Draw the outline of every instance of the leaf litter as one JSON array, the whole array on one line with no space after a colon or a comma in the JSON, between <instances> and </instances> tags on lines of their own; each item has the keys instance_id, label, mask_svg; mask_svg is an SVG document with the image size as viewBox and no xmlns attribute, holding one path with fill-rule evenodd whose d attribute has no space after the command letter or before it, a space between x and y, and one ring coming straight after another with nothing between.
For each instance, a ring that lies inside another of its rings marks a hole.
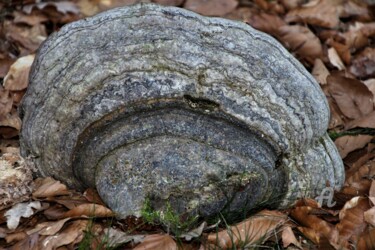
<instances>
[{"instance_id":1,"label":"leaf litter","mask_svg":"<svg viewBox=\"0 0 375 250\"><path fill-rule=\"evenodd\" d=\"M366 1L346 0L276 0L232 1L214 0L203 1L189 0L154 0L159 4L183 7L205 15L229 18L245 22L279 40L314 76L326 95L331 111L329 129L346 167L346 179L343 189L335 193L334 199L337 204L333 207L321 207L314 199L303 199L290 209L283 211L264 210L232 226L223 221L211 226L204 222L180 236L166 234L161 227L146 224L141 218L129 218L125 220L116 220L112 211L106 207L94 189L88 189L83 194L69 189L62 183L50 177L32 180L33 166L19 156L18 136L21 124L17 109L28 83L28 73L37 49L47 36L65 24L115 7L137 3L142 0L94 0L48 1L25 0L21 1L7 1L0 3L2 25L0 29L0 160L2 168L7 167L7 182L0 178L0 248L11 249L72 249L82 247L97 249L108 247L122 247L126 249L214 249L219 247L225 249L277 245L284 248L299 249L309 249L312 244L321 249L375 249L375 223L375 146L374 142L375 116L374 104L375 96L375 19L373 15L373 6L367 5ZM16 188L20 182L26 184L21 188ZM9 196L11 190L15 195Z\"/></svg>"}]
</instances>

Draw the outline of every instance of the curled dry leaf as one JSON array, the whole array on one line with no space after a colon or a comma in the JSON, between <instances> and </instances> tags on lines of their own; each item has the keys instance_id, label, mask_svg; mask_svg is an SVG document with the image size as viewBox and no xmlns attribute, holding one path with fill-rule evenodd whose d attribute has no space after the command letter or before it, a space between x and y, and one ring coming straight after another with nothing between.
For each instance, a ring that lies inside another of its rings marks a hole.
<instances>
[{"instance_id":1,"label":"curled dry leaf","mask_svg":"<svg viewBox=\"0 0 375 250\"><path fill-rule=\"evenodd\" d=\"M288 22L301 22L326 28L334 28L339 25L340 21L339 17L343 11L342 0L332 0L328 1L324 0L319 0L315 1L311 1L308 5L304 5L299 8L294 9L289 12L284 19Z\"/></svg>"},{"instance_id":2,"label":"curled dry leaf","mask_svg":"<svg viewBox=\"0 0 375 250\"><path fill-rule=\"evenodd\" d=\"M11 112L12 107L13 103L13 100L9 91L5 89L0 85L0 121L5 118L1 118L3 117Z\"/></svg>"},{"instance_id":3,"label":"curled dry leaf","mask_svg":"<svg viewBox=\"0 0 375 250\"><path fill-rule=\"evenodd\" d=\"M207 223L205 221L201 223L200 226L186 233L184 233L179 236L180 238L184 238L186 241L190 241L194 238L200 237L202 234L203 230L207 227Z\"/></svg>"},{"instance_id":4,"label":"curled dry leaf","mask_svg":"<svg viewBox=\"0 0 375 250\"><path fill-rule=\"evenodd\" d=\"M2 137L6 139L9 139L14 137L18 135L21 128L21 124L22 124L21 120L18 115L16 108L12 108L11 112L0 118L0 137Z\"/></svg>"},{"instance_id":5,"label":"curled dry leaf","mask_svg":"<svg viewBox=\"0 0 375 250\"><path fill-rule=\"evenodd\" d=\"M286 215L278 211L263 210L255 215L240 223L236 225L228 227L228 228L217 233L212 233L208 235L207 239L207 243L214 245L217 247L225 249L232 249L241 246L245 243L249 245L249 244L260 243L265 241L269 239L280 227L286 223L288 219Z\"/></svg>"},{"instance_id":6,"label":"curled dry leaf","mask_svg":"<svg viewBox=\"0 0 375 250\"><path fill-rule=\"evenodd\" d=\"M28 78L29 76L30 68L34 60L35 55L30 55L18 58L16 62L12 64L9 71L5 77L3 83L4 88L7 90L14 91L18 91L26 89L28 85Z\"/></svg>"},{"instance_id":7,"label":"curled dry leaf","mask_svg":"<svg viewBox=\"0 0 375 250\"><path fill-rule=\"evenodd\" d=\"M308 206L301 206L295 208L291 210L290 216L300 224L305 227L307 227L314 230L329 240L329 242L333 245L335 245L338 239L338 232L335 227L331 224L323 220L317 216L312 214L313 208ZM319 241L320 236L315 236L318 240Z\"/></svg>"},{"instance_id":8,"label":"curled dry leaf","mask_svg":"<svg viewBox=\"0 0 375 250\"><path fill-rule=\"evenodd\" d=\"M66 212L63 216L64 218L71 217L73 218L78 217L93 217L97 218L110 217L114 217L115 215L111 210L104 206L96 204L82 204Z\"/></svg>"},{"instance_id":9,"label":"curled dry leaf","mask_svg":"<svg viewBox=\"0 0 375 250\"><path fill-rule=\"evenodd\" d=\"M375 177L375 162L373 161L369 161L363 165L358 168L356 167L352 170L347 171L347 178L345 182L345 186L343 190L346 194L347 193L355 195L362 195L364 196L368 194L372 182L371 179Z\"/></svg>"},{"instance_id":10,"label":"curled dry leaf","mask_svg":"<svg viewBox=\"0 0 375 250\"><path fill-rule=\"evenodd\" d=\"M142 243L138 245L133 249L136 250L177 250L178 248L176 243L173 238L169 235L165 234L153 234L145 237Z\"/></svg>"},{"instance_id":11,"label":"curled dry leaf","mask_svg":"<svg viewBox=\"0 0 375 250\"><path fill-rule=\"evenodd\" d=\"M373 136L367 135L359 135L357 136L343 136L335 140L335 144L338 150L341 157L344 158L351 152L353 151L364 147L372 140Z\"/></svg>"},{"instance_id":12,"label":"curled dry leaf","mask_svg":"<svg viewBox=\"0 0 375 250\"><path fill-rule=\"evenodd\" d=\"M104 230L103 240L106 240L108 243L108 247L112 247L114 248L126 243L131 242L137 244L143 241L146 236L147 235L129 235L126 232L110 227Z\"/></svg>"},{"instance_id":13,"label":"curled dry leaf","mask_svg":"<svg viewBox=\"0 0 375 250\"><path fill-rule=\"evenodd\" d=\"M367 232L361 235L359 239L357 244L357 248L355 249L362 250L366 250L375 249L375 240L374 242L375 236L375 228L372 228Z\"/></svg>"},{"instance_id":14,"label":"curled dry leaf","mask_svg":"<svg viewBox=\"0 0 375 250\"><path fill-rule=\"evenodd\" d=\"M309 28L303 26L297 25L286 25L279 28L278 38L290 51L297 54L301 59L305 59L312 64L316 58L321 58L323 54L322 46L319 39L314 35Z\"/></svg>"},{"instance_id":15,"label":"curled dry leaf","mask_svg":"<svg viewBox=\"0 0 375 250\"><path fill-rule=\"evenodd\" d=\"M355 57L352 61L352 64L349 69L351 73L360 78L365 78L374 77L375 75L375 48L372 48L368 47L365 49L357 55Z\"/></svg>"},{"instance_id":16,"label":"curled dry leaf","mask_svg":"<svg viewBox=\"0 0 375 250\"><path fill-rule=\"evenodd\" d=\"M13 22L17 24L26 24L32 26L40 24L48 21L48 17L43 13L37 10L35 10L30 13L31 14L24 14L23 12L19 11L15 11L13 12L14 18Z\"/></svg>"},{"instance_id":17,"label":"curled dry leaf","mask_svg":"<svg viewBox=\"0 0 375 250\"><path fill-rule=\"evenodd\" d=\"M198 13L203 15L210 16L222 16L234 10L238 4L239 3L235 0L207 0L203 1L199 0L187 0L184 4L184 8Z\"/></svg>"},{"instance_id":18,"label":"curled dry leaf","mask_svg":"<svg viewBox=\"0 0 375 250\"><path fill-rule=\"evenodd\" d=\"M155 3L167 6L179 6L185 1L183 0L154 0Z\"/></svg>"},{"instance_id":19,"label":"curled dry leaf","mask_svg":"<svg viewBox=\"0 0 375 250\"><path fill-rule=\"evenodd\" d=\"M321 59L317 58L316 58L314 62L314 65L312 70L312 74L319 84L323 85L327 84L327 78L330 73L326 67Z\"/></svg>"},{"instance_id":20,"label":"curled dry leaf","mask_svg":"<svg viewBox=\"0 0 375 250\"><path fill-rule=\"evenodd\" d=\"M355 243L358 241L359 237L363 232L367 226L367 225L364 219L364 212L370 208L369 201L367 198L361 197L355 197L347 202L340 212L339 216L341 220L336 226L339 232L340 238L339 236L340 244L345 246L348 240Z\"/></svg>"},{"instance_id":21,"label":"curled dry leaf","mask_svg":"<svg viewBox=\"0 0 375 250\"><path fill-rule=\"evenodd\" d=\"M375 128L375 111L373 111L365 116L361 117L346 124L345 129L360 128Z\"/></svg>"},{"instance_id":22,"label":"curled dry leaf","mask_svg":"<svg viewBox=\"0 0 375 250\"><path fill-rule=\"evenodd\" d=\"M282 231L282 235L281 238L283 243L283 247L286 248L290 245L292 244L300 249L302 249L300 242L299 242L295 236L293 231L291 227L289 226L285 226Z\"/></svg>"},{"instance_id":23,"label":"curled dry leaf","mask_svg":"<svg viewBox=\"0 0 375 250\"><path fill-rule=\"evenodd\" d=\"M375 103L375 79L369 79L362 82L368 87L368 88L372 93L374 97L373 98L373 103Z\"/></svg>"},{"instance_id":24,"label":"curled dry leaf","mask_svg":"<svg viewBox=\"0 0 375 250\"><path fill-rule=\"evenodd\" d=\"M263 12L255 14L253 14L248 16L248 18L244 20L245 22L249 24L256 29L260 30L274 36L274 37L278 37L280 32L279 28L286 25L286 24L279 16L275 15L268 14Z\"/></svg>"},{"instance_id":25,"label":"curled dry leaf","mask_svg":"<svg viewBox=\"0 0 375 250\"><path fill-rule=\"evenodd\" d=\"M331 64L340 70L344 70L345 68L345 66L336 50L334 47L328 49L328 57Z\"/></svg>"},{"instance_id":26,"label":"curled dry leaf","mask_svg":"<svg viewBox=\"0 0 375 250\"><path fill-rule=\"evenodd\" d=\"M303 236L307 238L314 243L314 244L319 245L321 236L321 233L315 230L308 227L297 227L297 229L301 232Z\"/></svg>"},{"instance_id":27,"label":"curled dry leaf","mask_svg":"<svg viewBox=\"0 0 375 250\"><path fill-rule=\"evenodd\" d=\"M364 212L364 218L365 222L369 224L374 227L375 225L375 207L373 207L368 210Z\"/></svg>"},{"instance_id":28,"label":"curled dry leaf","mask_svg":"<svg viewBox=\"0 0 375 250\"><path fill-rule=\"evenodd\" d=\"M87 229L88 221L86 220L77 220L71 222L69 226L60 233L56 235L52 235L45 238L42 243L41 246L43 246L43 250L53 250L58 248L61 246L67 245L72 243L76 241L76 239L81 237L82 239L84 232L84 230Z\"/></svg>"},{"instance_id":29,"label":"curled dry leaf","mask_svg":"<svg viewBox=\"0 0 375 250\"><path fill-rule=\"evenodd\" d=\"M37 233L40 235L54 235L59 232L66 222L72 218L66 218L58 221L49 221L40 223L35 226L36 227L32 229L27 231L26 233L29 235L36 233Z\"/></svg>"},{"instance_id":30,"label":"curled dry leaf","mask_svg":"<svg viewBox=\"0 0 375 250\"><path fill-rule=\"evenodd\" d=\"M365 85L361 81L337 75L332 75L327 77L328 88L328 92L331 97L335 100L341 112L347 117L351 119L355 119L363 116L368 114L373 111L373 95Z\"/></svg>"},{"instance_id":31,"label":"curled dry leaf","mask_svg":"<svg viewBox=\"0 0 375 250\"><path fill-rule=\"evenodd\" d=\"M63 13L61 14L66 14L70 13L79 14L79 9L77 5L73 2L69 1L61 1L59 2L40 2L33 4L23 6L22 10L27 14L31 14L33 9L37 9L41 10L49 6L52 6L56 8L58 12Z\"/></svg>"},{"instance_id":32,"label":"curled dry leaf","mask_svg":"<svg viewBox=\"0 0 375 250\"><path fill-rule=\"evenodd\" d=\"M65 195L69 194L69 192L66 186L59 181L55 180L50 177L48 177L43 179L39 179L36 183L36 188L32 195L33 195L34 198L40 198L54 196Z\"/></svg>"}]
</instances>

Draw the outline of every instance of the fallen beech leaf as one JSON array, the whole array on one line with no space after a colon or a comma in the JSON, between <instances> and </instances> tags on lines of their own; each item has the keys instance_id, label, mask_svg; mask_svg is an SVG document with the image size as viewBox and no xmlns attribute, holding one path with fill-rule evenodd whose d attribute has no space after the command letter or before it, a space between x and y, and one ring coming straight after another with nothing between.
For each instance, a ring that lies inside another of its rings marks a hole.
<instances>
[{"instance_id":1,"label":"fallen beech leaf","mask_svg":"<svg viewBox=\"0 0 375 250\"><path fill-rule=\"evenodd\" d=\"M356 247L356 249L360 250L375 249L375 240L374 242L375 236L375 229L373 228L369 230L370 231L366 233L362 235L361 235L358 241L358 243Z\"/></svg>"},{"instance_id":2,"label":"fallen beech leaf","mask_svg":"<svg viewBox=\"0 0 375 250\"><path fill-rule=\"evenodd\" d=\"M34 60L35 55L27 55L29 56L19 57L15 63L11 65L10 69L7 75L5 76L3 84L4 88L11 91L17 91L24 90L28 85L28 80L30 68Z\"/></svg>"},{"instance_id":3,"label":"fallen beech leaf","mask_svg":"<svg viewBox=\"0 0 375 250\"><path fill-rule=\"evenodd\" d=\"M287 226L283 228L282 234L281 239L282 237L283 247L286 248L292 244L300 249L302 249L301 245L296 238L293 232L291 227L289 226Z\"/></svg>"},{"instance_id":4,"label":"fallen beech leaf","mask_svg":"<svg viewBox=\"0 0 375 250\"><path fill-rule=\"evenodd\" d=\"M171 236L170 236L166 234L153 234L145 237L142 243L136 246L133 250L177 250L178 248L176 243Z\"/></svg>"},{"instance_id":5,"label":"fallen beech leaf","mask_svg":"<svg viewBox=\"0 0 375 250\"><path fill-rule=\"evenodd\" d=\"M66 186L59 181L55 180L50 177L49 177L42 179L40 185L36 187L36 190L32 193L33 197L38 198L54 196L65 195L69 194L69 192Z\"/></svg>"},{"instance_id":6,"label":"fallen beech leaf","mask_svg":"<svg viewBox=\"0 0 375 250\"><path fill-rule=\"evenodd\" d=\"M256 14L255 10L253 8L243 7L238 7L233 11L223 16L224 18L241 21L246 22L254 15Z\"/></svg>"},{"instance_id":7,"label":"fallen beech leaf","mask_svg":"<svg viewBox=\"0 0 375 250\"><path fill-rule=\"evenodd\" d=\"M298 7L305 1L303 0L281 0L280 2L282 3L284 7L288 9L288 10L297 8Z\"/></svg>"},{"instance_id":8,"label":"fallen beech leaf","mask_svg":"<svg viewBox=\"0 0 375 250\"><path fill-rule=\"evenodd\" d=\"M19 232L13 233L6 235L5 239L7 243L16 242L24 240L28 235L24 232L23 231Z\"/></svg>"},{"instance_id":9,"label":"fallen beech leaf","mask_svg":"<svg viewBox=\"0 0 375 250\"><path fill-rule=\"evenodd\" d=\"M318 232L328 239L331 244L334 245L337 243L338 237L338 232L335 227L331 224L323 220L317 216L312 214L313 208L306 206L302 206L291 209L290 216L300 224L305 227L307 227L314 230ZM321 237L317 237L319 241L319 239Z\"/></svg>"},{"instance_id":10,"label":"fallen beech leaf","mask_svg":"<svg viewBox=\"0 0 375 250\"><path fill-rule=\"evenodd\" d=\"M4 78L4 77L7 73L8 72L10 67L13 63L15 60L7 56L8 57L2 58L0 58L0 78Z\"/></svg>"},{"instance_id":11,"label":"fallen beech leaf","mask_svg":"<svg viewBox=\"0 0 375 250\"><path fill-rule=\"evenodd\" d=\"M375 79L369 79L362 82L368 87L368 88L372 93L374 97L373 98L373 103L375 103Z\"/></svg>"},{"instance_id":12,"label":"fallen beech leaf","mask_svg":"<svg viewBox=\"0 0 375 250\"><path fill-rule=\"evenodd\" d=\"M327 76L331 74L325 66L321 59L317 58L316 58L314 62L314 66L312 70L312 74L319 84L323 85L327 84Z\"/></svg>"},{"instance_id":13,"label":"fallen beech leaf","mask_svg":"<svg viewBox=\"0 0 375 250\"><path fill-rule=\"evenodd\" d=\"M203 222L199 227L189 231L189 232L181 234L179 237L181 238L185 238L186 241L190 241L194 238L200 237L203 231L207 226L207 223L205 222Z\"/></svg>"},{"instance_id":14,"label":"fallen beech leaf","mask_svg":"<svg viewBox=\"0 0 375 250\"><path fill-rule=\"evenodd\" d=\"M348 54L349 52L350 54L349 49L356 49L356 50L364 47L368 45L369 44L368 33L367 33L366 34L366 27L367 27L367 32L371 29L371 26L366 26L362 23L356 22L355 21L354 25L349 25L349 30L341 35L345 42L345 46L346 44L348 48Z\"/></svg>"},{"instance_id":15,"label":"fallen beech leaf","mask_svg":"<svg viewBox=\"0 0 375 250\"><path fill-rule=\"evenodd\" d=\"M297 227L297 228L302 234L304 236L310 240L315 244L318 245L320 242L321 234L315 230L307 227Z\"/></svg>"},{"instance_id":16,"label":"fallen beech leaf","mask_svg":"<svg viewBox=\"0 0 375 250\"><path fill-rule=\"evenodd\" d=\"M279 227L286 223L287 219L286 215L278 211L263 210L255 215L240 223L230 227L217 233L212 233L208 235L207 239L207 243L215 245L220 248L228 249L229 248L236 248L240 246L244 243L248 245L261 242L264 242L272 236Z\"/></svg>"},{"instance_id":17,"label":"fallen beech leaf","mask_svg":"<svg viewBox=\"0 0 375 250\"><path fill-rule=\"evenodd\" d=\"M67 211L68 210L64 207L58 204L57 204L50 207L43 212L46 218L50 220L58 220L62 218L64 218L64 216Z\"/></svg>"},{"instance_id":18,"label":"fallen beech leaf","mask_svg":"<svg viewBox=\"0 0 375 250\"><path fill-rule=\"evenodd\" d=\"M302 22L326 28L334 28L338 26L340 22L339 16L344 12L343 5L342 6L343 0L329 0L331 1L323 0L318 0L316 1L309 1L308 5L304 5L299 8L294 9L289 12L284 19L288 22Z\"/></svg>"},{"instance_id":19,"label":"fallen beech leaf","mask_svg":"<svg viewBox=\"0 0 375 250\"><path fill-rule=\"evenodd\" d=\"M86 189L83 195L86 199L89 202L98 204L103 205L105 205L105 203L104 203L96 190L92 188L87 188L89 189Z\"/></svg>"},{"instance_id":20,"label":"fallen beech leaf","mask_svg":"<svg viewBox=\"0 0 375 250\"><path fill-rule=\"evenodd\" d=\"M335 48L334 49L333 47L328 49L328 57L331 64L340 70L344 70L345 68L345 66L342 61Z\"/></svg>"},{"instance_id":21,"label":"fallen beech leaf","mask_svg":"<svg viewBox=\"0 0 375 250\"><path fill-rule=\"evenodd\" d=\"M43 250L52 250L56 249L61 246L67 245L75 241L78 237L83 236L85 228L86 229L87 229L88 221L86 220L75 220L77 221L72 221L70 225L62 232L56 235L53 235L49 236L43 240L42 244L43 248Z\"/></svg>"},{"instance_id":22,"label":"fallen beech leaf","mask_svg":"<svg viewBox=\"0 0 375 250\"><path fill-rule=\"evenodd\" d=\"M5 90L0 84L0 121L2 117L10 113L12 108L13 103L13 99L12 99L10 94L8 90Z\"/></svg>"},{"instance_id":23,"label":"fallen beech leaf","mask_svg":"<svg viewBox=\"0 0 375 250\"><path fill-rule=\"evenodd\" d=\"M339 236L340 245L344 245L349 240L355 243L355 245L358 240L360 235L365 229L367 225L364 220L364 212L370 208L369 201L367 198L361 197L355 197L347 202L344 207L340 212L339 217L341 221L336 226L339 232L340 238Z\"/></svg>"},{"instance_id":24,"label":"fallen beech leaf","mask_svg":"<svg viewBox=\"0 0 375 250\"><path fill-rule=\"evenodd\" d=\"M57 221L49 221L37 224L33 229L27 231L26 233L29 235L33 234L37 232L40 235L54 235L61 230L61 229L67 221L71 219L72 218L67 218Z\"/></svg>"},{"instance_id":25,"label":"fallen beech leaf","mask_svg":"<svg viewBox=\"0 0 375 250\"><path fill-rule=\"evenodd\" d=\"M344 158L351 152L358 149L362 148L366 145L372 140L373 136L365 135L360 135L356 136L343 136L335 140L335 144L338 150L341 157Z\"/></svg>"},{"instance_id":26,"label":"fallen beech leaf","mask_svg":"<svg viewBox=\"0 0 375 250\"><path fill-rule=\"evenodd\" d=\"M35 213L33 209L33 208L37 210L37 211L42 208L40 202L38 201L32 201L34 202L24 203L19 203L15 205L4 214L7 219L7 227L10 229L16 229L18 226L21 217L27 218L31 216Z\"/></svg>"},{"instance_id":27,"label":"fallen beech leaf","mask_svg":"<svg viewBox=\"0 0 375 250\"><path fill-rule=\"evenodd\" d=\"M21 128L21 120L18 115L16 108L12 108L11 112L2 117L0 117L0 139L1 137L1 136L6 139L12 138L18 135Z\"/></svg>"},{"instance_id":28,"label":"fallen beech leaf","mask_svg":"<svg viewBox=\"0 0 375 250\"><path fill-rule=\"evenodd\" d=\"M309 28L303 26L297 25L285 25L279 28L278 39L293 53L297 53L300 58L305 59L313 63L316 58L321 58L323 54L322 46L320 40L313 34Z\"/></svg>"},{"instance_id":29,"label":"fallen beech leaf","mask_svg":"<svg viewBox=\"0 0 375 250\"><path fill-rule=\"evenodd\" d=\"M141 243L147 235L130 235L127 233L118 229L115 229L111 227L108 228L104 230L103 240L107 240L107 246L115 248L119 246L129 242L133 242L135 244Z\"/></svg>"},{"instance_id":30,"label":"fallen beech leaf","mask_svg":"<svg viewBox=\"0 0 375 250\"><path fill-rule=\"evenodd\" d=\"M203 1L199 0L187 0L184 4L184 8L198 13L203 15L210 16L222 16L234 10L238 4L239 3L235 0L207 0Z\"/></svg>"},{"instance_id":31,"label":"fallen beech leaf","mask_svg":"<svg viewBox=\"0 0 375 250\"><path fill-rule=\"evenodd\" d=\"M364 218L365 222L366 222L372 226L374 227L375 225L375 207L373 207L368 210L364 212Z\"/></svg>"},{"instance_id":32,"label":"fallen beech leaf","mask_svg":"<svg viewBox=\"0 0 375 250\"><path fill-rule=\"evenodd\" d=\"M73 217L71 218L78 217L83 217L83 216L100 218L105 217L112 217L115 215L111 210L104 206L96 204L82 204L66 212L63 216L64 217Z\"/></svg>"},{"instance_id":33,"label":"fallen beech leaf","mask_svg":"<svg viewBox=\"0 0 375 250\"><path fill-rule=\"evenodd\" d=\"M354 195L367 195L371 186L372 181L370 180L375 177L375 161L369 161L359 167L347 172L347 173L344 190L346 186L347 187L353 187L355 191Z\"/></svg>"},{"instance_id":34,"label":"fallen beech leaf","mask_svg":"<svg viewBox=\"0 0 375 250\"><path fill-rule=\"evenodd\" d=\"M185 1L183 0L154 0L155 3L167 6L179 6Z\"/></svg>"},{"instance_id":35,"label":"fallen beech leaf","mask_svg":"<svg viewBox=\"0 0 375 250\"><path fill-rule=\"evenodd\" d=\"M373 111L365 116L361 117L346 124L345 129L360 128L375 128L375 111Z\"/></svg>"},{"instance_id":36,"label":"fallen beech leaf","mask_svg":"<svg viewBox=\"0 0 375 250\"><path fill-rule=\"evenodd\" d=\"M375 205L375 180L372 180L371 185L369 191L369 198L373 205Z\"/></svg>"},{"instance_id":37,"label":"fallen beech leaf","mask_svg":"<svg viewBox=\"0 0 375 250\"><path fill-rule=\"evenodd\" d=\"M262 13L249 15L248 18L244 20L245 22L249 24L256 29L260 30L276 37L278 38L280 30L279 32L280 27L285 26L286 24L279 16L275 15L268 14L263 12L260 12Z\"/></svg>"},{"instance_id":38,"label":"fallen beech leaf","mask_svg":"<svg viewBox=\"0 0 375 250\"><path fill-rule=\"evenodd\" d=\"M327 77L328 89L329 94L331 95L336 102L341 112L347 117L351 119L355 119L363 116L368 114L373 111L373 95L369 90L362 82L358 80L331 74L331 75Z\"/></svg>"},{"instance_id":39,"label":"fallen beech leaf","mask_svg":"<svg viewBox=\"0 0 375 250\"><path fill-rule=\"evenodd\" d=\"M355 57L352 61L352 64L349 69L351 73L360 78L365 78L374 77L375 75L375 48L373 48L367 47L367 48L357 55Z\"/></svg>"},{"instance_id":40,"label":"fallen beech leaf","mask_svg":"<svg viewBox=\"0 0 375 250\"><path fill-rule=\"evenodd\" d=\"M37 25L41 23L46 22L48 21L48 17L46 15L39 11L31 11L33 12L27 15L20 11L15 11L13 12L14 18L13 22L17 24L22 23L22 24L26 24L32 26Z\"/></svg>"}]
</instances>

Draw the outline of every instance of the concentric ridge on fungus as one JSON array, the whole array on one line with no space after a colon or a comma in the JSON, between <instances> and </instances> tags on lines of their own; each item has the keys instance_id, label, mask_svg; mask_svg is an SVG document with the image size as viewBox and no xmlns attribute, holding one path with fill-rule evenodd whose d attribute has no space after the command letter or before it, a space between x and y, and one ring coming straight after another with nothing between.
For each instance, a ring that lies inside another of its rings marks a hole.
<instances>
[{"instance_id":1,"label":"concentric ridge on fungus","mask_svg":"<svg viewBox=\"0 0 375 250\"><path fill-rule=\"evenodd\" d=\"M23 122L21 141L22 154L32 156L40 174L52 176L75 188L96 187L103 200L121 217L138 214L147 198L155 209L163 209L168 202L176 212L209 216L224 210L235 213L266 205L277 207L288 205L301 196L316 196L327 184L337 189L342 186L344 178L343 164L334 145L326 133L329 116L329 109L322 91L307 71L274 39L242 23L216 18L204 17L182 9L147 4L109 10L96 16L66 25L58 32L49 37L39 50L30 75L30 85L21 107Z\"/></svg>"}]
</instances>

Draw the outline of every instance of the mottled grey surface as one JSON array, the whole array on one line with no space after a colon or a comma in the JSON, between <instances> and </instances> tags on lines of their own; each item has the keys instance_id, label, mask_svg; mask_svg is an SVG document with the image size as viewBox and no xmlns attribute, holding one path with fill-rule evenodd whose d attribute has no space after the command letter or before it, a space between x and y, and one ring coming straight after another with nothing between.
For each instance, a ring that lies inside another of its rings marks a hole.
<instances>
[{"instance_id":1,"label":"mottled grey surface","mask_svg":"<svg viewBox=\"0 0 375 250\"><path fill-rule=\"evenodd\" d=\"M241 212L260 205L285 206L303 196L315 196L328 184L335 188L340 188L344 180L343 164L334 145L326 133L330 110L324 96L318 85L302 65L271 37L242 23L216 18L207 18L182 9L144 4L109 11L65 26L58 32L49 37L39 50L30 75L30 85L21 107L23 122L21 137L21 154L32 156L41 176L51 175L75 188L96 187L104 200L122 217L133 214L138 215L146 196L156 209L163 209L167 200L176 211L209 216L220 211Z\"/></svg>"}]
</instances>

